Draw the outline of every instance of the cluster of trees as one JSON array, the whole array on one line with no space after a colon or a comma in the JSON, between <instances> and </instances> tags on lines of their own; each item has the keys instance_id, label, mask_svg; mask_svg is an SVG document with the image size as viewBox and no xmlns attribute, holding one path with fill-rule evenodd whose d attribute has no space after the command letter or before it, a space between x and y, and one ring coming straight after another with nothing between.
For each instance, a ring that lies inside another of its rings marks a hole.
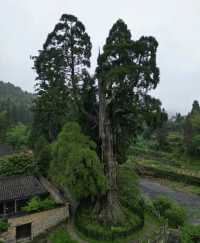
<instances>
[{"instance_id":1,"label":"cluster of trees","mask_svg":"<svg viewBox=\"0 0 200 243\"><path fill-rule=\"evenodd\" d=\"M31 123L32 119L32 114L31 109L34 96L30 93L24 91L10 83L5 83L2 81L0 81L0 112L6 112L7 114L8 123L11 124L15 124L19 122L26 124Z\"/></svg>"},{"instance_id":2,"label":"cluster of trees","mask_svg":"<svg viewBox=\"0 0 200 243\"><path fill-rule=\"evenodd\" d=\"M192 110L191 111L187 116L185 119L184 128L184 138L183 142L186 150L188 154L193 155L200 155L200 107L198 101L194 101L193 104Z\"/></svg>"},{"instance_id":3,"label":"cluster of trees","mask_svg":"<svg viewBox=\"0 0 200 243\"><path fill-rule=\"evenodd\" d=\"M185 116L183 116L179 113L169 119L165 119L161 126L152 132L148 127L143 134L145 139L152 141L151 145L153 149L157 149L173 153L179 155L185 155L193 157L196 157L200 155L200 108L199 103L196 99L193 103L191 111Z\"/></svg>"},{"instance_id":4,"label":"cluster of trees","mask_svg":"<svg viewBox=\"0 0 200 243\"><path fill-rule=\"evenodd\" d=\"M121 19L116 22L111 29L103 49L98 58L98 64L95 72L92 76L89 71L92 44L84 25L75 16L64 14L48 37L38 55L33 57L35 70L37 74L36 92L37 96L34 102L34 117L31 135L31 143L42 171L49 171L49 176L62 186L67 186L79 200L90 197L95 204L95 208L98 219L107 224L117 224L124 219L120 201L117 182L118 174L118 163L125 163L127 158L127 150L132 139L137 134L142 131L145 125L154 129L162 124L165 112L161 107L161 102L149 95L149 91L156 88L159 81L159 71L156 61L156 56L158 44L154 37L142 37L138 40L133 40L127 25ZM49 166L45 159L50 149L51 153L49 157Z\"/></svg>"},{"instance_id":5,"label":"cluster of trees","mask_svg":"<svg viewBox=\"0 0 200 243\"><path fill-rule=\"evenodd\" d=\"M27 144L28 134L26 138L24 136L26 132L27 135L27 126L31 125L32 119L32 111L31 109L33 101L33 95L27 92L22 91L19 87L17 87L10 83L5 83L0 80L0 143L7 143L13 146L15 149ZM17 141L18 139L19 137L19 141Z\"/></svg>"}]
</instances>

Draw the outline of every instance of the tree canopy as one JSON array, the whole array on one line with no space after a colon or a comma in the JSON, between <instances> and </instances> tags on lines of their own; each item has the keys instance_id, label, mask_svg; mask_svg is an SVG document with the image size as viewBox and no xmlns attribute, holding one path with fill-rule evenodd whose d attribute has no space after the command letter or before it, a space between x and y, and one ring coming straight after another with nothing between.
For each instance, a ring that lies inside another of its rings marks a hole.
<instances>
[{"instance_id":1,"label":"tree canopy","mask_svg":"<svg viewBox=\"0 0 200 243\"><path fill-rule=\"evenodd\" d=\"M125 151L128 146L131 137L137 134L138 131L141 130L145 121L150 125L155 127L161 120L159 116L162 112L161 107L161 102L147 94L151 89L155 89L159 81L159 70L156 63L156 53L158 44L154 37L142 37L138 40L132 40L130 31L124 21L120 19L113 26L110 31L109 35L103 48L103 53L98 57L97 77L100 81L106 97L106 111L111 120L112 125L114 145L118 161L122 161L125 162Z\"/></svg>"},{"instance_id":2,"label":"tree canopy","mask_svg":"<svg viewBox=\"0 0 200 243\"><path fill-rule=\"evenodd\" d=\"M46 41L43 46L43 50L39 51L39 55L34 57L34 67L37 73L37 98L34 109L35 110L33 131L33 135L39 133L44 135L48 141L52 142L61 130L66 120L77 119L77 114L81 107L79 104L80 85L87 73L86 69L90 66L91 46L90 38L86 31L84 26L75 16L64 14L56 25L54 29L48 36Z\"/></svg>"},{"instance_id":3,"label":"tree canopy","mask_svg":"<svg viewBox=\"0 0 200 243\"><path fill-rule=\"evenodd\" d=\"M66 186L71 193L75 198L79 200L90 197L94 197L105 192L106 188L106 179L103 170L103 166L100 161L95 151L96 147L95 143L82 133L80 127L77 123L71 122L67 122L64 126L56 141L52 146L52 161L50 165L49 174L52 179L57 183L65 187Z\"/></svg>"}]
</instances>

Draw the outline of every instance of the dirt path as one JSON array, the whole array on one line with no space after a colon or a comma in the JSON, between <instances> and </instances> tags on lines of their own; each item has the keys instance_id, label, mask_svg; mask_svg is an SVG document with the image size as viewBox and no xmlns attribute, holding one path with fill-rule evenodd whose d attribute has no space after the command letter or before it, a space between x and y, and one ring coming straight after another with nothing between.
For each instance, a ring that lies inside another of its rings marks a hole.
<instances>
[{"instance_id":1,"label":"dirt path","mask_svg":"<svg viewBox=\"0 0 200 243\"><path fill-rule=\"evenodd\" d=\"M183 192L177 191L166 186L159 184L159 183L152 180L146 178L142 178L141 180L140 178L140 186L142 191L146 194L152 198L153 198L159 195L163 195L168 197L178 202L178 203L186 208L188 213L190 223L196 224L200 224L200 196L187 192Z\"/></svg>"}]
</instances>

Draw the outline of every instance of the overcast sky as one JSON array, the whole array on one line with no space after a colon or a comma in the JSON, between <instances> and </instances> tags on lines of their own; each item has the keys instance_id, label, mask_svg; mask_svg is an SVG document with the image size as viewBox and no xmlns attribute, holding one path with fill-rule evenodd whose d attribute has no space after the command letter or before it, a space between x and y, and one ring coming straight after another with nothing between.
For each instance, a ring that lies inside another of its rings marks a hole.
<instances>
[{"instance_id":1,"label":"overcast sky","mask_svg":"<svg viewBox=\"0 0 200 243\"><path fill-rule=\"evenodd\" d=\"M194 99L200 100L200 0L89 0L1 0L0 15L0 79L6 82L10 82L26 90L33 92L34 86L35 72L31 70L32 62L29 55L37 54L37 50L41 49L48 33L52 31L55 25L63 13L74 14L85 24L87 31L91 37L93 45L93 56L92 61L94 70L96 63L96 57L99 49L104 43L109 31L113 24L118 18L122 18L127 24L132 33L133 38L137 39L142 35L153 35L159 41L158 58L158 64L161 72L160 83L154 95L160 98L164 106L169 113L179 111L184 114L190 110Z\"/></svg>"}]
</instances>

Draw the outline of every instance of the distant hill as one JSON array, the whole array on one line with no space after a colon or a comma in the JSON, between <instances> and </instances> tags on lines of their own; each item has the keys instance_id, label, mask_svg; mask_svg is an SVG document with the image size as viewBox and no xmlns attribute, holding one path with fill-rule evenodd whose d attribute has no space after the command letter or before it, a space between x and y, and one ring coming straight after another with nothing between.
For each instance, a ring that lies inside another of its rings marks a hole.
<instances>
[{"instance_id":1,"label":"distant hill","mask_svg":"<svg viewBox=\"0 0 200 243\"><path fill-rule=\"evenodd\" d=\"M0 112L6 112L8 116L10 123L15 124L19 122L25 123L26 124L31 122L32 118L32 114L31 110L33 98L34 98L33 94L27 92L22 90L21 88L17 87L10 83L6 83L2 81L0 81Z\"/></svg>"}]
</instances>

